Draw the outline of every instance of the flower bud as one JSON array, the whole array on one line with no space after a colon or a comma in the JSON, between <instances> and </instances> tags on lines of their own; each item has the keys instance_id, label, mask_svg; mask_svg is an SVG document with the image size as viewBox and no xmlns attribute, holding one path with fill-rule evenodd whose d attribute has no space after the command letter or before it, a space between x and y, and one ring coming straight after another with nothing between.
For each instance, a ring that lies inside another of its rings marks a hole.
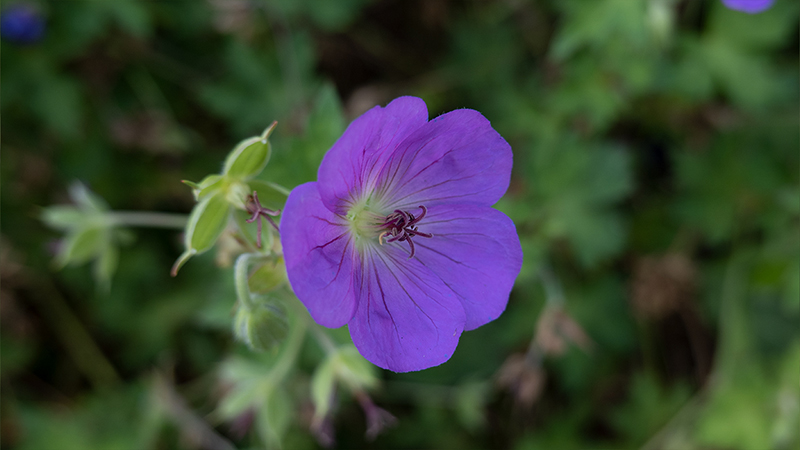
<instances>
[{"instance_id":1,"label":"flower bud","mask_svg":"<svg viewBox=\"0 0 800 450\"><path fill-rule=\"evenodd\" d=\"M265 351L273 348L284 340L288 332L288 322L283 312L276 305L269 303L262 303L251 309L242 305L238 308L234 321L234 334L241 341L248 345L252 350Z\"/></svg>"},{"instance_id":2,"label":"flower bud","mask_svg":"<svg viewBox=\"0 0 800 450\"><path fill-rule=\"evenodd\" d=\"M223 175L230 178L245 180L260 173L266 165L271 155L271 147L267 139L278 122L273 122L260 136L247 139L239 143L231 153L227 157L223 167Z\"/></svg>"},{"instance_id":3,"label":"flower bud","mask_svg":"<svg viewBox=\"0 0 800 450\"><path fill-rule=\"evenodd\" d=\"M191 257L207 250L213 246L227 225L231 207L222 193L217 193L202 200L195 206L190 215L186 228L184 239L186 249L173 266L171 275L175 276L182 265Z\"/></svg>"},{"instance_id":4,"label":"flower bud","mask_svg":"<svg viewBox=\"0 0 800 450\"><path fill-rule=\"evenodd\" d=\"M249 292L257 294L264 294L273 290L278 287L286 281L285 263L282 257L266 261L255 269L250 276L248 280Z\"/></svg>"}]
</instances>

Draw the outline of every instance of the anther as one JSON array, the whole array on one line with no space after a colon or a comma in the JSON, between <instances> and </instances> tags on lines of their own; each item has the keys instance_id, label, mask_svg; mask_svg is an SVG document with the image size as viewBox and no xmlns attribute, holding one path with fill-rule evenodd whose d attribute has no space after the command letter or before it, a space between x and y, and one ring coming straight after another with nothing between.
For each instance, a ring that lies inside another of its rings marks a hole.
<instances>
[{"instance_id":1,"label":"anther","mask_svg":"<svg viewBox=\"0 0 800 450\"><path fill-rule=\"evenodd\" d=\"M407 211L397 210L387 216L382 226L385 230L379 236L379 243L383 245L383 238L386 237L386 242L408 242L410 253L409 259L414 257L415 253L415 246L411 238L418 236L428 238L432 238L434 234L418 231L417 224L427 215L427 209L423 206L418 207L423 211L416 217Z\"/></svg>"}]
</instances>

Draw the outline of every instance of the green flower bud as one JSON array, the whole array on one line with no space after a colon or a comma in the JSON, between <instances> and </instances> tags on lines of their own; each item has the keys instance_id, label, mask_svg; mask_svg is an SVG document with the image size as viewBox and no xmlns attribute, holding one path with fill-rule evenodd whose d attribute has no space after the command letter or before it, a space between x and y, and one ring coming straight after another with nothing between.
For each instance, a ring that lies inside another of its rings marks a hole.
<instances>
[{"instance_id":1,"label":"green flower bud","mask_svg":"<svg viewBox=\"0 0 800 450\"><path fill-rule=\"evenodd\" d=\"M222 192L202 199L195 207L190 214L184 237L186 249L173 266L171 275L175 276L182 265L191 257L207 250L212 247L226 227L231 208Z\"/></svg>"},{"instance_id":2,"label":"green flower bud","mask_svg":"<svg viewBox=\"0 0 800 450\"><path fill-rule=\"evenodd\" d=\"M248 345L251 349L263 351L272 349L286 338L288 331L288 322L285 315L276 305L269 303L261 303L251 309L242 305L239 306L234 319L234 334L241 341Z\"/></svg>"},{"instance_id":3,"label":"green flower bud","mask_svg":"<svg viewBox=\"0 0 800 450\"><path fill-rule=\"evenodd\" d=\"M287 280L284 260L281 256L273 260L266 261L255 269L250 276L248 282L250 292L258 294L264 294L275 289L281 285Z\"/></svg>"},{"instance_id":4,"label":"green flower bud","mask_svg":"<svg viewBox=\"0 0 800 450\"><path fill-rule=\"evenodd\" d=\"M247 139L239 143L235 148L228 156L223 167L223 175L230 178L245 180L260 173L266 165L271 155L271 147L267 139L278 122L273 122L260 136Z\"/></svg>"}]
</instances>

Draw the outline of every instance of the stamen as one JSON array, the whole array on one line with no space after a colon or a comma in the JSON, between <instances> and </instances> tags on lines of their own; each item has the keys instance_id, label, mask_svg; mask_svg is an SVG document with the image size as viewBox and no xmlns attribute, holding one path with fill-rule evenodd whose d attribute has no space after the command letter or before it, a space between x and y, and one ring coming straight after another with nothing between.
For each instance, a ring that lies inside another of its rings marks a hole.
<instances>
[{"instance_id":1,"label":"stamen","mask_svg":"<svg viewBox=\"0 0 800 450\"><path fill-rule=\"evenodd\" d=\"M386 237L386 242L408 242L410 254L409 259L415 257L415 246L411 238L417 236L428 238L432 238L434 234L418 231L417 225L427 214L427 208L423 206L418 206L422 210L421 214L417 217L407 211L397 210L387 216L384 222L381 226L386 229L379 236L379 243L383 246L383 238Z\"/></svg>"},{"instance_id":2,"label":"stamen","mask_svg":"<svg viewBox=\"0 0 800 450\"><path fill-rule=\"evenodd\" d=\"M253 223L255 220L257 224L257 247L261 248L262 221L261 220L263 216L277 231L280 231L277 225L270 216L276 216L280 214L280 210L273 210L263 207L258 199L257 192L253 190L253 194L249 198L248 203L246 207L248 212L252 214L252 217L245 222L248 223Z\"/></svg>"}]
</instances>

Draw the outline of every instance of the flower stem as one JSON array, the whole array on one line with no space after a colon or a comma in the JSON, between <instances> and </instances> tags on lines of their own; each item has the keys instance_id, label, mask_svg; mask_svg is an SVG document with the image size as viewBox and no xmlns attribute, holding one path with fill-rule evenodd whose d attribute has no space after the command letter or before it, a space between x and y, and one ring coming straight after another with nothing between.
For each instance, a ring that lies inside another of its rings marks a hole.
<instances>
[{"instance_id":1,"label":"flower stem","mask_svg":"<svg viewBox=\"0 0 800 450\"><path fill-rule=\"evenodd\" d=\"M253 253L244 253L237 258L234 267L234 280L236 293L237 297L244 307L249 311L255 310L256 306L253 301L249 288L248 275L248 270L250 265L253 260L258 260L264 258L264 255Z\"/></svg>"},{"instance_id":2,"label":"flower stem","mask_svg":"<svg viewBox=\"0 0 800 450\"><path fill-rule=\"evenodd\" d=\"M298 318L300 320L295 320L290 327L291 330L284 349L281 355L271 371L269 376L274 386L276 386L287 376L299 353L306 333L308 321Z\"/></svg>"},{"instance_id":3,"label":"flower stem","mask_svg":"<svg viewBox=\"0 0 800 450\"><path fill-rule=\"evenodd\" d=\"M183 229L188 219L188 215L179 214L152 212L126 211L113 211L108 214L110 220L113 225L122 226L130 226L173 229Z\"/></svg>"}]
</instances>

